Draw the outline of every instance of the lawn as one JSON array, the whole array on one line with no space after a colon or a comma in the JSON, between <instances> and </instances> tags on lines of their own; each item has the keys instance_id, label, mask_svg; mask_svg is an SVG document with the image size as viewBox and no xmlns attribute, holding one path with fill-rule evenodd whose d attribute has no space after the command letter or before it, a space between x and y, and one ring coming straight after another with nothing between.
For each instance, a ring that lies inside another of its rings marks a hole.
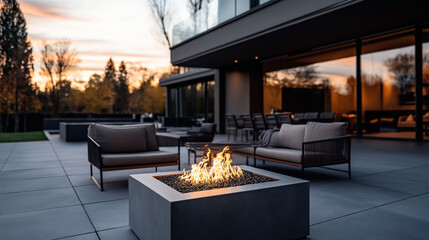
<instances>
[{"instance_id":1,"label":"lawn","mask_svg":"<svg viewBox=\"0 0 429 240\"><path fill-rule=\"evenodd\" d=\"M0 143L3 142L13 142L32 141L37 141L48 140L42 131L33 131L35 132L6 133L0 133Z\"/></svg>"}]
</instances>

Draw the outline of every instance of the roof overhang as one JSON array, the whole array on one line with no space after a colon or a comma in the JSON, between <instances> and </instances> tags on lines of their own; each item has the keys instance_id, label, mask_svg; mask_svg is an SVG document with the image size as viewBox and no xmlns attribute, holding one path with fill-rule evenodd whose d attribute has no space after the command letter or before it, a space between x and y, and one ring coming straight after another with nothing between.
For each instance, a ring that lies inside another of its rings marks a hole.
<instances>
[{"instance_id":1,"label":"roof overhang","mask_svg":"<svg viewBox=\"0 0 429 240\"><path fill-rule=\"evenodd\" d=\"M313 1L302 0L298 1L276 1L265 7L217 27L187 41L172 47L171 52L172 65L199 67L218 68L234 64L235 59L240 63L254 61L256 55L261 62L298 52L310 51L314 48L339 42L346 42L357 38L395 29L413 26L417 23L423 23L429 21L429 1L419 0L388 0L366 1L357 0L343 1ZM297 17L283 21L279 16L282 12L289 13L291 8L305 13ZM326 3L324 5L313 7L320 2ZM255 33L256 28L264 29ZM310 8L311 12L305 10Z\"/></svg>"},{"instance_id":2,"label":"roof overhang","mask_svg":"<svg viewBox=\"0 0 429 240\"><path fill-rule=\"evenodd\" d=\"M198 69L193 71L178 75L174 76L168 78L160 79L159 84L159 86L164 86L175 85L187 82L194 81L202 80L213 76L216 74L216 70L203 68L204 69Z\"/></svg>"}]
</instances>

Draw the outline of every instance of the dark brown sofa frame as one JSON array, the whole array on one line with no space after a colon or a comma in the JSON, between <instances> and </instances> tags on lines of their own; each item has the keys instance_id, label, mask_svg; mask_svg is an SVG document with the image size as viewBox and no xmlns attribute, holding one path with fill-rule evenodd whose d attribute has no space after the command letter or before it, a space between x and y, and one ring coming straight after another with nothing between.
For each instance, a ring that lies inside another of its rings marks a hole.
<instances>
[{"instance_id":1,"label":"dark brown sofa frame","mask_svg":"<svg viewBox=\"0 0 429 240\"><path fill-rule=\"evenodd\" d=\"M350 180L351 178L351 136L342 136L344 137L339 137L314 141L303 142L302 147L301 163L299 163L272 158L261 156L256 155L257 146L252 146L254 147L254 151L253 155L239 152L237 152L232 149L233 154L244 156L247 158L252 156L254 159L254 164L256 167L256 159L278 163L284 164L301 168L303 173L305 168L316 167L321 167L332 170L343 172L347 172ZM335 165L337 164L348 164L348 171L326 167L324 166Z\"/></svg>"},{"instance_id":2,"label":"dark brown sofa frame","mask_svg":"<svg viewBox=\"0 0 429 240\"><path fill-rule=\"evenodd\" d=\"M136 165L129 165L109 167L104 166L101 155L102 153L102 149L100 145L94 139L87 135L88 149L88 159L90 163L90 174L91 178L100 190L102 191L104 190L103 183L103 171L125 170L142 168L146 168L155 167L155 171L157 171L157 167L170 166L178 165L178 169L180 172L180 152L178 152L179 157L177 162L165 163L154 164ZM93 175L93 166L99 169L100 175L100 183Z\"/></svg>"}]
</instances>

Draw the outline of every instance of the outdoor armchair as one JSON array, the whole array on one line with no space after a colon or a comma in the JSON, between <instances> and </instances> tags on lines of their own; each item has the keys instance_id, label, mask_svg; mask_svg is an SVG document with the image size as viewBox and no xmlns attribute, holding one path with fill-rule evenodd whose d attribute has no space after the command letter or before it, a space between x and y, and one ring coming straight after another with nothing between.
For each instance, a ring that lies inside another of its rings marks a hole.
<instances>
[{"instance_id":1,"label":"outdoor armchair","mask_svg":"<svg viewBox=\"0 0 429 240\"><path fill-rule=\"evenodd\" d=\"M154 167L157 172L157 167L164 166L178 165L180 171L180 157L179 153L163 151L159 150L156 130L153 124L120 125L111 125L91 124L88 129L88 160L90 164L90 177L102 192L104 190L103 183L103 172L107 171ZM100 177L99 182L93 175L93 166L99 169Z\"/></svg>"}]
</instances>

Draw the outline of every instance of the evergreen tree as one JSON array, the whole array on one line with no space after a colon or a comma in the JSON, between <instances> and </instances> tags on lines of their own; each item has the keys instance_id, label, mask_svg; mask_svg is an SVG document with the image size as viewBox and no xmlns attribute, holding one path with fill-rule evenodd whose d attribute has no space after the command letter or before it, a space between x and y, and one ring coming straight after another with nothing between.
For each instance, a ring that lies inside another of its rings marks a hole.
<instances>
[{"instance_id":1,"label":"evergreen tree","mask_svg":"<svg viewBox=\"0 0 429 240\"><path fill-rule=\"evenodd\" d=\"M105 69L105 71L103 81L101 87L103 89L111 94L104 96L103 100L106 102L113 102L112 108L103 110L103 112L107 112L110 113L113 109L114 114L116 109L115 104L116 95L115 92L115 88L116 90L118 85L117 83L117 79L115 66L113 61L111 57L107 63Z\"/></svg>"},{"instance_id":2,"label":"evergreen tree","mask_svg":"<svg viewBox=\"0 0 429 240\"><path fill-rule=\"evenodd\" d=\"M119 68L118 81L118 82L117 86L115 90L116 94L116 100L115 102L116 112L121 112L123 113L128 112L129 98L130 95L129 90L128 79L128 75L124 61L121 61Z\"/></svg>"},{"instance_id":3,"label":"evergreen tree","mask_svg":"<svg viewBox=\"0 0 429 240\"><path fill-rule=\"evenodd\" d=\"M19 7L19 3L15 0L2 0L3 5L1 9L0 22L0 54L3 61L1 61L1 82L9 88L13 93L13 102L15 118L15 132L19 131L19 111L21 111L22 105L22 95L26 93L24 91L31 83L31 72L33 68L32 46L27 38L26 23L22 12Z\"/></svg>"},{"instance_id":4,"label":"evergreen tree","mask_svg":"<svg viewBox=\"0 0 429 240\"><path fill-rule=\"evenodd\" d=\"M105 70L104 77L103 81L105 82L109 82L116 86L116 71L114 63L111 57L106 64Z\"/></svg>"}]
</instances>

